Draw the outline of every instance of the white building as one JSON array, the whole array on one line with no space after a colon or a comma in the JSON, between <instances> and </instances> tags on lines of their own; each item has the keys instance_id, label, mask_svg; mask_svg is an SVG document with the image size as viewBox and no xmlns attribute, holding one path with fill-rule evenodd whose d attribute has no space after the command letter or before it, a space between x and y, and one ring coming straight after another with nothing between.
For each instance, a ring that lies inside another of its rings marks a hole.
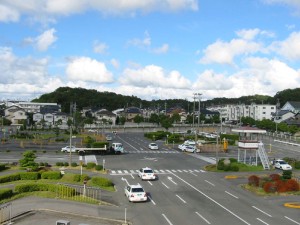
<instances>
[{"instance_id":1,"label":"white building","mask_svg":"<svg viewBox=\"0 0 300 225\"><path fill-rule=\"evenodd\" d=\"M39 110L43 107L58 107L60 110L61 106L56 103L44 103L28 102L10 101L6 101L5 103L6 107L17 106L24 109L26 112L31 113L36 113L41 111Z\"/></svg>"}]
</instances>

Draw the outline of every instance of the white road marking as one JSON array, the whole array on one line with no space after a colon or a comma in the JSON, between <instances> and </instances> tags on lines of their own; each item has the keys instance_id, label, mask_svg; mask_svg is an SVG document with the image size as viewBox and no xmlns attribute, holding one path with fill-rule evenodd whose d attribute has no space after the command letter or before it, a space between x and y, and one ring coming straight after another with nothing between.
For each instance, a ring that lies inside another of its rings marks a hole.
<instances>
[{"instance_id":1,"label":"white road marking","mask_svg":"<svg viewBox=\"0 0 300 225\"><path fill-rule=\"evenodd\" d=\"M296 221L286 216L284 216L285 218L295 223L296 224L300 225L300 223L299 223Z\"/></svg>"},{"instance_id":2,"label":"white road marking","mask_svg":"<svg viewBox=\"0 0 300 225\"><path fill-rule=\"evenodd\" d=\"M214 184L206 180L204 181L210 184L210 185L215 186Z\"/></svg>"},{"instance_id":3,"label":"white road marking","mask_svg":"<svg viewBox=\"0 0 300 225\"><path fill-rule=\"evenodd\" d=\"M122 177L121 180L125 181L127 184L128 185L129 185L128 181L126 181L128 180Z\"/></svg>"},{"instance_id":4,"label":"white road marking","mask_svg":"<svg viewBox=\"0 0 300 225\"><path fill-rule=\"evenodd\" d=\"M180 170L176 170L181 173L183 172Z\"/></svg>"},{"instance_id":5,"label":"white road marking","mask_svg":"<svg viewBox=\"0 0 300 225\"><path fill-rule=\"evenodd\" d=\"M226 193L237 199L238 199L238 197L234 195L227 191L224 192Z\"/></svg>"},{"instance_id":6,"label":"white road marking","mask_svg":"<svg viewBox=\"0 0 300 225\"><path fill-rule=\"evenodd\" d=\"M133 180L134 179L135 179L133 175L134 174L130 174Z\"/></svg>"},{"instance_id":7,"label":"white road marking","mask_svg":"<svg viewBox=\"0 0 300 225\"><path fill-rule=\"evenodd\" d=\"M113 174L115 174L117 172L113 170L113 171L110 172Z\"/></svg>"},{"instance_id":8,"label":"white road marking","mask_svg":"<svg viewBox=\"0 0 300 225\"><path fill-rule=\"evenodd\" d=\"M168 190L169 188L165 183L161 182Z\"/></svg>"},{"instance_id":9,"label":"white road marking","mask_svg":"<svg viewBox=\"0 0 300 225\"><path fill-rule=\"evenodd\" d=\"M273 217L271 215L258 208L254 206L252 206L253 208L257 210L270 217Z\"/></svg>"},{"instance_id":10,"label":"white road marking","mask_svg":"<svg viewBox=\"0 0 300 225\"><path fill-rule=\"evenodd\" d=\"M153 185L149 180L148 182L152 187Z\"/></svg>"},{"instance_id":11,"label":"white road marking","mask_svg":"<svg viewBox=\"0 0 300 225\"><path fill-rule=\"evenodd\" d=\"M130 170L131 173L135 173L134 170Z\"/></svg>"},{"instance_id":12,"label":"white road marking","mask_svg":"<svg viewBox=\"0 0 300 225\"><path fill-rule=\"evenodd\" d=\"M126 171L128 170L124 170L124 174L125 172L126 174L130 172Z\"/></svg>"},{"instance_id":13,"label":"white road marking","mask_svg":"<svg viewBox=\"0 0 300 225\"><path fill-rule=\"evenodd\" d=\"M192 172L190 172L192 175L197 176L199 175L197 175Z\"/></svg>"},{"instance_id":14,"label":"white road marking","mask_svg":"<svg viewBox=\"0 0 300 225\"><path fill-rule=\"evenodd\" d=\"M201 170L199 171L205 173L207 171Z\"/></svg>"},{"instance_id":15,"label":"white road marking","mask_svg":"<svg viewBox=\"0 0 300 225\"><path fill-rule=\"evenodd\" d=\"M150 196L148 196L148 197L153 204L153 205L157 205L156 204Z\"/></svg>"},{"instance_id":16,"label":"white road marking","mask_svg":"<svg viewBox=\"0 0 300 225\"><path fill-rule=\"evenodd\" d=\"M195 212L198 216L204 220L207 224L211 224L208 220L203 217L200 213L196 212Z\"/></svg>"},{"instance_id":17,"label":"white road marking","mask_svg":"<svg viewBox=\"0 0 300 225\"><path fill-rule=\"evenodd\" d=\"M166 214L162 214L162 215L169 224L169 225L173 225L169 219L164 215Z\"/></svg>"},{"instance_id":18,"label":"white road marking","mask_svg":"<svg viewBox=\"0 0 300 225\"><path fill-rule=\"evenodd\" d=\"M120 174L123 172L120 170L116 171Z\"/></svg>"},{"instance_id":19,"label":"white road marking","mask_svg":"<svg viewBox=\"0 0 300 225\"><path fill-rule=\"evenodd\" d=\"M269 224L259 218L255 218L258 220L263 223L267 225L269 225Z\"/></svg>"},{"instance_id":20,"label":"white road marking","mask_svg":"<svg viewBox=\"0 0 300 225\"><path fill-rule=\"evenodd\" d=\"M175 184L176 186L177 184L177 183L173 181L172 177L168 177L168 180Z\"/></svg>"},{"instance_id":21,"label":"white road marking","mask_svg":"<svg viewBox=\"0 0 300 225\"><path fill-rule=\"evenodd\" d=\"M176 195L182 202L186 204L186 201L183 199L178 195Z\"/></svg>"},{"instance_id":22,"label":"white road marking","mask_svg":"<svg viewBox=\"0 0 300 225\"><path fill-rule=\"evenodd\" d=\"M186 181L180 177L173 173L173 176L177 177L180 180L192 188L196 191L204 196L213 202L217 205L219 206L232 215L244 223L248 225L250 225L250 223L249 223L230 210L226 207L221 204L209 196L205 194L205 193L201 191L191 184Z\"/></svg>"}]
</instances>

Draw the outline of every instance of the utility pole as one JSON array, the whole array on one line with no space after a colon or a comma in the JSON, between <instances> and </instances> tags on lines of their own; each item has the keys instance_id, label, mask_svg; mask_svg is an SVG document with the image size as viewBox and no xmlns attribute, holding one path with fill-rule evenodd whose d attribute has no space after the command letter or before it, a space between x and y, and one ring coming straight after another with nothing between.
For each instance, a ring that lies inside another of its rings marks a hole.
<instances>
[{"instance_id":1,"label":"utility pole","mask_svg":"<svg viewBox=\"0 0 300 225\"><path fill-rule=\"evenodd\" d=\"M195 123L194 119L195 121L194 115L195 117L195 94L194 92L193 101L193 129L194 127L194 121Z\"/></svg>"},{"instance_id":2,"label":"utility pole","mask_svg":"<svg viewBox=\"0 0 300 225\"><path fill-rule=\"evenodd\" d=\"M278 123L277 125L278 115L278 111L280 107L279 97L278 99L277 97L276 110L276 116L275 121L276 129L276 133L277 135Z\"/></svg>"},{"instance_id":3,"label":"utility pole","mask_svg":"<svg viewBox=\"0 0 300 225\"><path fill-rule=\"evenodd\" d=\"M165 101L165 115L167 115L167 103Z\"/></svg>"}]
</instances>

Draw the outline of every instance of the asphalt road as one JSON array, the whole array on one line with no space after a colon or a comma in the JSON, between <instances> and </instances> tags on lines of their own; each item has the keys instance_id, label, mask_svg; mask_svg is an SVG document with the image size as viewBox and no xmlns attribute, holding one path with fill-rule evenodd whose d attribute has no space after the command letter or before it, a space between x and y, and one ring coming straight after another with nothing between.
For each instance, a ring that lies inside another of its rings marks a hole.
<instances>
[{"instance_id":1,"label":"asphalt road","mask_svg":"<svg viewBox=\"0 0 300 225\"><path fill-rule=\"evenodd\" d=\"M240 188L239 184L248 182L244 173L243 179L229 180L223 178L229 173L213 173L203 171L204 166L212 163L216 156L215 153L190 154L181 152L173 145L166 146L164 142L157 140L160 150L149 150L147 146L151 141L145 139L141 133L121 133L114 137L114 141L122 142L127 153L121 155L115 155L95 156L100 165L105 161L105 168L109 170L108 176L115 183L117 192L112 194L118 208L118 213L107 210L96 212L100 215L108 218L112 214L119 218L124 218L125 210L127 219L134 224L188 225L197 224L250 224L254 225L269 224L300 224L300 216L299 209L284 208L283 203L289 201L295 201L300 202L300 196L263 197L259 197ZM140 183L149 195L149 201L142 203L129 203L124 194L123 188L128 184L135 184ZM271 152L273 157L290 156L299 156L297 147L287 146L276 143L271 140L264 140L266 145L270 142L272 146ZM47 149L46 153L37 152L37 161L49 162L68 161L70 155L62 153L56 153L57 147ZM138 169L146 166L151 167L158 175L158 180L152 181L141 181L136 174ZM21 157L21 150L7 152L0 147L0 161L15 161ZM218 157L237 155L234 149L225 154L219 152ZM77 155L73 155L73 161L79 160Z\"/></svg>"}]
</instances>

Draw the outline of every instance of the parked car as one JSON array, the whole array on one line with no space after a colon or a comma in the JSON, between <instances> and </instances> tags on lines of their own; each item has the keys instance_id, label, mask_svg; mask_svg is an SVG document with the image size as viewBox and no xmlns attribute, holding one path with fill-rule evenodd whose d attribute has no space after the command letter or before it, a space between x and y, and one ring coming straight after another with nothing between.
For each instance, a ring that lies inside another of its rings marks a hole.
<instances>
[{"instance_id":1,"label":"parked car","mask_svg":"<svg viewBox=\"0 0 300 225\"><path fill-rule=\"evenodd\" d=\"M124 188L125 194L125 195L131 203L132 202L143 202L148 200L148 197L142 186L139 184L135 184L137 185L129 185Z\"/></svg>"},{"instance_id":2,"label":"parked car","mask_svg":"<svg viewBox=\"0 0 300 225\"><path fill-rule=\"evenodd\" d=\"M196 153L198 150L195 145L186 145L188 146L184 146L186 147L182 149L183 152L187 152Z\"/></svg>"},{"instance_id":3,"label":"parked car","mask_svg":"<svg viewBox=\"0 0 300 225\"><path fill-rule=\"evenodd\" d=\"M285 170L292 170L292 166L290 165L286 162L284 160L278 159L279 160L275 160L275 164L274 162L275 168Z\"/></svg>"},{"instance_id":4,"label":"parked car","mask_svg":"<svg viewBox=\"0 0 300 225\"><path fill-rule=\"evenodd\" d=\"M154 173L152 169L148 167L144 167L146 168L141 168L138 173L138 176L143 180L155 180L157 177Z\"/></svg>"},{"instance_id":5,"label":"parked car","mask_svg":"<svg viewBox=\"0 0 300 225\"><path fill-rule=\"evenodd\" d=\"M148 147L152 150L158 150L159 149L157 144L155 143L150 143Z\"/></svg>"},{"instance_id":6,"label":"parked car","mask_svg":"<svg viewBox=\"0 0 300 225\"><path fill-rule=\"evenodd\" d=\"M197 143L193 140L186 140L184 143L184 144L189 145L194 145Z\"/></svg>"},{"instance_id":7,"label":"parked car","mask_svg":"<svg viewBox=\"0 0 300 225\"><path fill-rule=\"evenodd\" d=\"M189 145L186 144L182 144L178 145L178 148L183 151L183 149L187 146Z\"/></svg>"},{"instance_id":8,"label":"parked car","mask_svg":"<svg viewBox=\"0 0 300 225\"><path fill-rule=\"evenodd\" d=\"M64 152L70 152L70 146L66 146L62 148L61 151ZM71 146L71 152L77 152L77 150L75 146Z\"/></svg>"},{"instance_id":9,"label":"parked car","mask_svg":"<svg viewBox=\"0 0 300 225\"><path fill-rule=\"evenodd\" d=\"M107 142L108 141L112 141L112 136L108 135L106 137Z\"/></svg>"}]
</instances>

